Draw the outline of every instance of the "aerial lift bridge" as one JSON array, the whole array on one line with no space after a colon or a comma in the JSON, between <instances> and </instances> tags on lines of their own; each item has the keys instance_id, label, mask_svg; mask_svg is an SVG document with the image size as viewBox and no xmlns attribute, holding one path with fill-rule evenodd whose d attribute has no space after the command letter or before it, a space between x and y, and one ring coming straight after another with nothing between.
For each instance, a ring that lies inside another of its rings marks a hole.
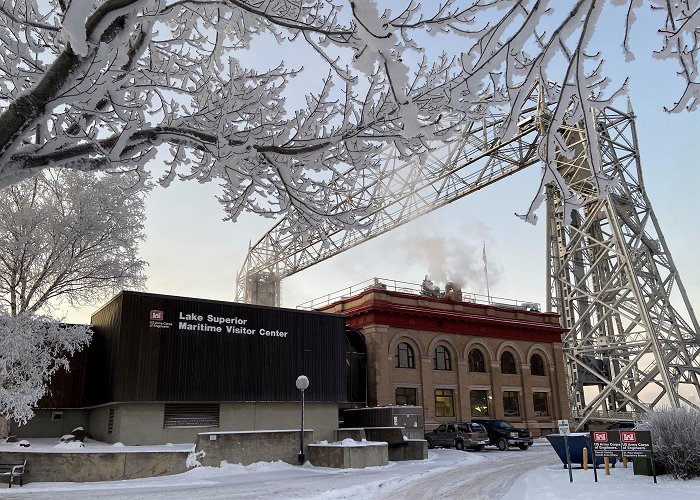
<instances>
[{"instance_id":1,"label":"aerial lift bridge","mask_svg":"<svg viewBox=\"0 0 700 500\"><path fill-rule=\"evenodd\" d=\"M593 112L603 175L615 181L610 192L599 192L599 181L586 154L587 138L583 125L569 125L562 131L572 155L557 155L557 169L570 191L581 199L581 205L564 218L564 194L554 185L547 185L546 249L548 283L546 309L559 314L566 331L562 339L569 389L570 414L580 429L591 420L641 419L647 411L662 406L699 406L700 337L697 320L644 187L633 112L630 106L624 111L610 107ZM434 149L423 163L401 160L394 149L384 149L379 167L366 173L361 186L343 202L346 209L370 205L374 208L356 229L344 229L327 222L310 229L306 239L290 229L290 221L284 217L251 248L237 278L237 301L279 306L282 279L391 230L539 162L537 147L546 128L550 110L536 86L530 97L531 106L522 113L515 136L500 140L497 134L507 115L492 115L470 125L459 140Z\"/></svg>"}]
</instances>

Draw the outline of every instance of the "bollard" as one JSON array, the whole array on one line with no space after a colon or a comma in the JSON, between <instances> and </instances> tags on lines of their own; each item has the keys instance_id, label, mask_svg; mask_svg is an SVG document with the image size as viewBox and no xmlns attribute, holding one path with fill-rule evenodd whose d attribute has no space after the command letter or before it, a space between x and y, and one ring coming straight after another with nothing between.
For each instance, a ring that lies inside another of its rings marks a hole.
<instances>
[{"instance_id":1,"label":"bollard","mask_svg":"<svg viewBox=\"0 0 700 500\"><path fill-rule=\"evenodd\" d=\"M627 468L628 464L628 462L627 457L622 457L623 468Z\"/></svg>"},{"instance_id":2,"label":"bollard","mask_svg":"<svg viewBox=\"0 0 700 500\"><path fill-rule=\"evenodd\" d=\"M604 459L605 475L610 475L610 470L609 457L605 456Z\"/></svg>"},{"instance_id":3,"label":"bollard","mask_svg":"<svg viewBox=\"0 0 700 500\"><path fill-rule=\"evenodd\" d=\"M582 466L585 472L588 470L588 451L586 447L584 447L582 451Z\"/></svg>"}]
</instances>

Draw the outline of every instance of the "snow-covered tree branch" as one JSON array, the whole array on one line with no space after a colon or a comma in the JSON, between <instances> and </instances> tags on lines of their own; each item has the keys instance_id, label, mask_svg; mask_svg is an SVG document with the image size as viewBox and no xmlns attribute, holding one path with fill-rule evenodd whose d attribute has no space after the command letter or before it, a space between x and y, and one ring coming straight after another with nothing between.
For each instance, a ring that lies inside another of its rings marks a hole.
<instances>
[{"instance_id":1,"label":"snow-covered tree branch","mask_svg":"<svg viewBox=\"0 0 700 500\"><path fill-rule=\"evenodd\" d=\"M596 50L595 38L600 20L612 11L620 12L619 46L630 54L634 20L646 16L657 22L658 57L674 59L687 89L669 109L674 112L696 109L699 87L697 67L699 14L697 1L583 0L445 0L441 2L362 0L22 0L2 2L0 15L0 151L0 185L10 185L46 167L136 172L143 183L155 171L164 186L178 177L223 183L225 191L220 200L233 221L244 209L263 214L288 213L311 225L329 216L341 225L352 225L367 206L349 209L341 202L363 182L363 172L374 166L376 151L390 143L407 158L425 153L437 141L451 141L472 120L493 112L511 113L500 134L512 135L534 84L555 80L560 86L542 86L546 101L554 105L540 151L546 166L544 179L558 181L553 161L557 151L568 152L560 125L577 122L594 131L590 110L606 106L626 85L606 78L603 54ZM598 164L595 138L588 146L593 167ZM352 166L352 173L328 179ZM525 218L531 221L535 203ZM599 189L608 181L601 175Z\"/></svg>"}]
</instances>

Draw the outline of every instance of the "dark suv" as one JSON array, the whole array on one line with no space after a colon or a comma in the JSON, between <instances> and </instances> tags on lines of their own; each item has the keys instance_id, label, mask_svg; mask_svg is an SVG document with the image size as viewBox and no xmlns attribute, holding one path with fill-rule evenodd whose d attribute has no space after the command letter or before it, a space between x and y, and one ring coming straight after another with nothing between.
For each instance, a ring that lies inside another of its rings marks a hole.
<instances>
[{"instance_id":1,"label":"dark suv","mask_svg":"<svg viewBox=\"0 0 700 500\"><path fill-rule=\"evenodd\" d=\"M430 449L436 446L445 447L453 447L459 450L472 449L479 452L489 441L488 435L486 430L480 423L455 423L453 424L442 424L432 431L425 434L425 438Z\"/></svg>"},{"instance_id":2,"label":"dark suv","mask_svg":"<svg viewBox=\"0 0 700 500\"><path fill-rule=\"evenodd\" d=\"M607 431L608 430L633 429L636 426L635 422L631 421L619 421L611 424L607 427Z\"/></svg>"},{"instance_id":3,"label":"dark suv","mask_svg":"<svg viewBox=\"0 0 700 500\"><path fill-rule=\"evenodd\" d=\"M480 419L474 421L483 425L487 430L490 444L495 445L502 451L506 451L511 446L516 445L522 450L527 450L533 443L533 439L531 434L527 429L516 428L511 424L503 420L490 419L488 420Z\"/></svg>"}]
</instances>

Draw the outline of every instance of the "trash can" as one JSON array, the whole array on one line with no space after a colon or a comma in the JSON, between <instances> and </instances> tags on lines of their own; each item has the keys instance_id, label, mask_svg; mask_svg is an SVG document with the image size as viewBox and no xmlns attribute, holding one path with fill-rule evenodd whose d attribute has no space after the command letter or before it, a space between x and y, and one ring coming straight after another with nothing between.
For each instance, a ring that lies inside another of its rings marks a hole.
<instances>
[{"instance_id":1,"label":"trash can","mask_svg":"<svg viewBox=\"0 0 700 500\"><path fill-rule=\"evenodd\" d=\"M652 476L653 472L651 463L651 459L646 457L637 457L630 459L632 460L633 468L634 475L641 475ZM667 471L665 465L656 460L654 460L655 471L657 476L667 474Z\"/></svg>"},{"instance_id":2,"label":"trash can","mask_svg":"<svg viewBox=\"0 0 700 500\"><path fill-rule=\"evenodd\" d=\"M585 447L588 451L588 457L587 461L589 465L593 465L593 456L590 438L590 433L570 433L568 437L569 452L572 465L575 464L583 465L583 450ZM545 436L565 466L567 464L566 449L564 441L564 436L560 434L552 434ZM610 457L609 462L613 468L618 460L614 457ZM596 461L599 466L604 463L604 457L596 457Z\"/></svg>"}]
</instances>

